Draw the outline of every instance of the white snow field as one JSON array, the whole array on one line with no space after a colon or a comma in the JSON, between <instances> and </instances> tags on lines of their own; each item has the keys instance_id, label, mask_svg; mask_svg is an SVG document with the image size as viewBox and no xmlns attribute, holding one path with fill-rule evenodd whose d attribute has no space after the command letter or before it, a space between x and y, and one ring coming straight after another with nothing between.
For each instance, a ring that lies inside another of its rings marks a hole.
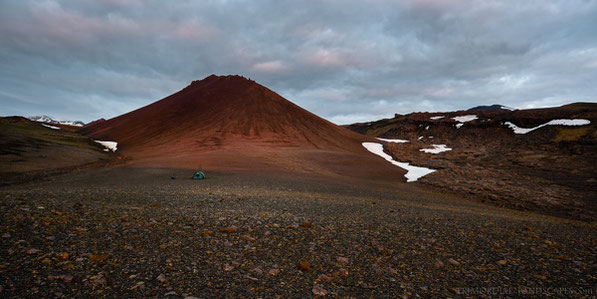
<instances>
[{"instance_id":1,"label":"white snow field","mask_svg":"<svg viewBox=\"0 0 597 299\"><path fill-rule=\"evenodd\" d=\"M398 139L390 139L380 138L376 138L376 139L387 142L392 143L405 143L409 142L408 140Z\"/></svg>"},{"instance_id":2,"label":"white snow field","mask_svg":"<svg viewBox=\"0 0 597 299\"><path fill-rule=\"evenodd\" d=\"M96 142L104 146L105 147L104 151L110 151L115 152L117 149L117 142L111 141L105 141L93 140Z\"/></svg>"},{"instance_id":3,"label":"white snow field","mask_svg":"<svg viewBox=\"0 0 597 299\"><path fill-rule=\"evenodd\" d=\"M462 116L452 117L455 121L463 123L465 122L469 122L473 120L478 119L477 115L466 115Z\"/></svg>"},{"instance_id":4,"label":"white snow field","mask_svg":"<svg viewBox=\"0 0 597 299\"><path fill-rule=\"evenodd\" d=\"M426 153L435 154L439 154L439 153L448 151L452 150L452 148L448 148L445 144L432 144L432 147L434 148L429 148L421 149L419 150Z\"/></svg>"},{"instance_id":5,"label":"white snow field","mask_svg":"<svg viewBox=\"0 0 597 299\"><path fill-rule=\"evenodd\" d=\"M452 119L460 123L456 124L456 128L458 129L464 125L464 123L472 121L476 119L478 119L477 115L466 115L462 116L452 117Z\"/></svg>"},{"instance_id":6,"label":"white snow field","mask_svg":"<svg viewBox=\"0 0 597 299\"><path fill-rule=\"evenodd\" d=\"M60 130L60 127L50 125L46 124L44 124L42 123L41 125L48 128L55 130Z\"/></svg>"},{"instance_id":7,"label":"white snow field","mask_svg":"<svg viewBox=\"0 0 597 299\"><path fill-rule=\"evenodd\" d=\"M544 124L531 128L522 128L510 122L503 123L508 126L512 129L515 134L526 134L537 129L550 125L576 126L581 126L590 124L590 121L585 119L556 119L548 122Z\"/></svg>"},{"instance_id":8,"label":"white snow field","mask_svg":"<svg viewBox=\"0 0 597 299\"><path fill-rule=\"evenodd\" d=\"M394 165L402 168L408 171L405 175L407 182L417 181L419 178L436 171L437 170L429 169L429 168L413 166L408 163L395 161L390 155L386 154L383 150L383 145L379 143L365 142L361 144L370 152L383 158Z\"/></svg>"}]
</instances>

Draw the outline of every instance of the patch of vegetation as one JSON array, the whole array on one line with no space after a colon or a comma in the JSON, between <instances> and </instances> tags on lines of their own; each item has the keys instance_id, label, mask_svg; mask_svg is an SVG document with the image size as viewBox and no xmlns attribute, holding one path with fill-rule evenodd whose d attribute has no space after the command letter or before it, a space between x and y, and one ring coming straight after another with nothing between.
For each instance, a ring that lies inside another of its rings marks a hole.
<instances>
[{"instance_id":1,"label":"patch of vegetation","mask_svg":"<svg viewBox=\"0 0 597 299\"><path fill-rule=\"evenodd\" d=\"M582 127L580 128L559 128L558 133L555 138L554 140L557 142L568 141L574 141L578 140L583 136L587 135L590 129L589 127ZM595 131L593 135L595 135L596 131Z\"/></svg>"},{"instance_id":2,"label":"patch of vegetation","mask_svg":"<svg viewBox=\"0 0 597 299\"><path fill-rule=\"evenodd\" d=\"M54 130L43 126L39 123L30 121L26 119L17 117L0 118L0 134L5 141L12 140L16 142L10 143L18 147L18 140L22 140L26 139L30 141L39 141L33 143L45 142L58 144L97 151L103 151L103 147L87 137L78 134L70 130Z\"/></svg>"},{"instance_id":3,"label":"patch of vegetation","mask_svg":"<svg viewBox=\"0 0 597 299\"><path fill-rule=\"evenodd\" d=\"M366 134L367 136L376 137L380 136L392 129L395 125L395 123L396 123L405 118L404 116L398 116L400 117L389 119L385 119L371 123L370 127L367 130Z\"/></svg>"}]
</instances>

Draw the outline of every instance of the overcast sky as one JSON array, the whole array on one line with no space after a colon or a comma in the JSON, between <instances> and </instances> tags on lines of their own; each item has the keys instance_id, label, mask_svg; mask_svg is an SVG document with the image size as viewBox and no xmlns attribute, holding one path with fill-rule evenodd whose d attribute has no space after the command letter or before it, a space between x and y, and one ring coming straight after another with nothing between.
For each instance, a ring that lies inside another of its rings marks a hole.
<instances>
[{"instance_id":1,"label":"overcast sky","mask_svg":"<svg viewBox=\"0 0 597 299\"><path fill-rule=\"evenodd\" d=\"M239 74L255 80L295 103L337 124L367 121L415 111L449 111L496 103L518 108L555 106L578 101L597 102L597 0L538 1L458 0L388 0L262 1L208 0L186 1L104 0L88 1L78 0L52 1L0 0L0 115L28 115L45 114L63 119L90 121L101 117L110 118L158 100L185 87L191 81L211 75Z\"/></svg>"}]
</instances>

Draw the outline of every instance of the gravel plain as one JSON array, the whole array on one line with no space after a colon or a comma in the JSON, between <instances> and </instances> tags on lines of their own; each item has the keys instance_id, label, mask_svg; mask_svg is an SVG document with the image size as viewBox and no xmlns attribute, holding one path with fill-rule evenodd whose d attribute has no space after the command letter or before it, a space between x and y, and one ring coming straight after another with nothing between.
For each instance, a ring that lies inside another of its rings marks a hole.
<instances>
[{"instance_id":1,"label":"gravel plain","mask_svg":"<svg viewBox=\"0 0 597 299\"><path fill-rule=\"evenodd\" d=\"M0 188L0 298L65 298L116 297L139 298L301 298L317 296L346 298L489 297L549 297L594 298L597 294L597 232L595 223L570 220L501 208L420 189L417 184L398 183L391 186L352 179L336 182L316 178L281 176L272 177L241 174L207 173L207 180L191 181L192 171L176 169L115 168L106 170L87 170L49 177L42 180Z\"/></svg>"}]
</instances>

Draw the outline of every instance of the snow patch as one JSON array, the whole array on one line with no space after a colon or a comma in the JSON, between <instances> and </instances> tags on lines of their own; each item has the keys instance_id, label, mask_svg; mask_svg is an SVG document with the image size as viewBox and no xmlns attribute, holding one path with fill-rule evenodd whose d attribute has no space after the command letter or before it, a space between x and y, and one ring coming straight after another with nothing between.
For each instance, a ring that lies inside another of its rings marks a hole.
<instances>
[{"instance_id":1,"label":"snow patch","mask_svg":"<svg viewBox=\"0 0 597 299\"><path fill-rule=\"evenodd\" d=\"M473 120L478 119L477 115L466 115L462 116L452 117L455 121L462 123L473 121Z\"/></svg>"},{"instance_id":2,"label":"snow patch","mask_svg":"<svg viewBox=\"0 0 597 299\"><path fill-rule=\"evenodd\" d=\"M110 151L115 152L117 149L117 142L113 141L105 141L93 140L96 142L104 146L105 147L104 151Z\"/></svg>"},{"instance_id":3,"label":"snow patch","mask_svg":"<svg viewBox=\"0 0 597 299\"><path fill-rule=\"evenodd\" d=\"M425 137L423 136L419 136L418 139L419 140L423 139Z\"/></svg>"},{"instance_id":4,"label":"snow patch","mask_svg":"<svg viewBox=\"0 0 597 299\"><path fill-rule=\"evenodd\" d=\"M85 124L83 122L79 121L57 120L51 117L44 115L40 115L42 116L31 116L27 118L32 121L49 123L66 125L77 126L81 127Z\"/></svg>"},{"instance_id":5,"label":"snow patch","mask_svg":"<svg viewBox=\"0 0 597 299\"><path fill-rule=\"evenodd\" d=\"M452 148L448 148L445 144L432 144L432 147L434 148L430 148L420 149L420 151L427 153L435 154L439 154L439 153L448 151L452 150Z\"/></svg>"},{"instance_id":6,"label":"snow patch","mask_svg":"<svg viewBox=\"0 0 597 299\"><path fill-rule=\"evenodd\" d=\"M425 130L429 130L430 126L428 126L430 125L426 126Z\"/></svg>"},{"instance_id":7,"label":"snow patch","mask_svg":"<svg viewBox=\"0 0 597 299\"><path fill-rule=\"evenodd\" d=\"M365 142L361 144L372 153L381 157L394 165L402 168L408 171L405 175L407 182L417 181L419 178L436 171L436 170L431 169L423 167L419 167L408 164L410 163L396 161L389 155L383 151L383 145L379 143Z\"/></svg>"},{"instance_id":8,"label":"snow patch","mask_svg":"<svg viewBox=\"0 0 597 299\"><path fill-rule=\"evenodd\" d=\"M505 122L505 125L509 126L513 130L515 134L526 134L537 129L550 125L576 126L581 126L590 124L590 121L585 119L556 119L548 122L544 124L531 128L523 128L519 127L511 122Z\"/></svg>"},{"instance_id":9,"label":"snow patch","mask_svg":"<svg viewBox=\"0 0 597 299\"><path fill-rule=\"evenodd\" d=\"M429 118L432 120L436 120L444 118L446 116L433 116Z\"/></svg>"},{"instance_id":10,"label":"snow patch","mask_svg":"<svg viewBox=\"0 0 597 299\"><path fill-rule=\"evenodd\" d=\"M464 123L472 121L476 119L478 119L477 115L466 115L462 116L452 117L452 119L458 122L459 122L456 126L457 129L461 128L464 124Z\"/></svg>"},{"instance_id":11,"label":"snow patch","mask_svg":"<svg viewBox=\"0 0 597 299\"><path fill-rule=\"evenodd\" d=\"M376 138L376 139L387 142L392 143L405 143L409 142L408 140L398 139L390 139L380 138Z\"/></svg>"},{"instance_id":12,"label":"snow patch","mask_svg":"<svg viewBox=\"0 0 597 299\"><path fill-rule=\"evenodd\" d=\"M60 130L60 127L52 126L47 124L43 124L43 122L41 125L48 128L55 130Z\"/></svg>"}]
</instances>

